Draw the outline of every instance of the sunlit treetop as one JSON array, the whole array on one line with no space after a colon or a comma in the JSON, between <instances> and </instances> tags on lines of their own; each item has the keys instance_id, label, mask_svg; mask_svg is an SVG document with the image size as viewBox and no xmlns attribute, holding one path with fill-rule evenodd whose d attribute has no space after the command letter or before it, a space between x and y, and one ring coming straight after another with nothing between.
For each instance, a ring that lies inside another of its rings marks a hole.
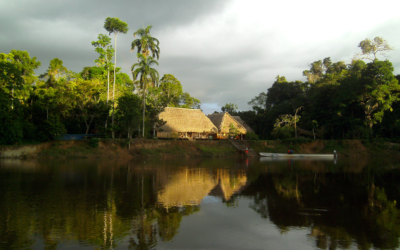
<instances>
[{"instance_id":1,"label":"sunlit treetop","mask_svg":"<svg viewBox=\"0 0 400 250\"><path fill-rule=\"evenodd\" d=\"M372 41L368 38L360 42L358 46L361 50L362 52L359 53L355 55L355 59L364 59L375 60L377 59L377 55L380 54L385 57L387 57L387 56L386 52L394 49L390 46L387 41L380 37L375 37Z\"/></svg>"},{"instance_id":2,"label":"sunlit treetop","mask_svg":"<svg viewBox=\"0 0 400 250\"><path fill-rule=\"evenodd\" d=\"M128 25L127 23L122 21L118 18L115 18L107 17L104 24L104 28L110 33L108 34L115 33L113 34L122 33L126 34L128 31L129 30Z\"/></svg>"}]
</instances>

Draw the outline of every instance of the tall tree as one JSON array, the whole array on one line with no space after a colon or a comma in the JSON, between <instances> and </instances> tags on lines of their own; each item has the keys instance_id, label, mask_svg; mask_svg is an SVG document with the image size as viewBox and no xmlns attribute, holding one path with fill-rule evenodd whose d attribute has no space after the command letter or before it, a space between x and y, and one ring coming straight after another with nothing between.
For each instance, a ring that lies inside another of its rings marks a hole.
<instances>
[{"instance_id":1,"label":"tall tree","mask_svg":"<svg viewBox=\"0 0 400 250\"><path fill-rule=\"evenodd\" d=\"M123 22L119 18L115 18L107 17L104 24L104 28L110 33L108 34L114 33L115 37L115 49L114 60L115 58L114 67L114 73L113 94L113 101L112 122L112 127L114 124L114 118L115 100L114 102L115 94L115 81L116 75L115 71L116 63L117 55L116 57L117 49L116 43L117 41L117 35L118 33L122 33L126 34L127 33L129 29L127 23ZM114 138L114 129L112 129L112 138Z\"/></svg>"},{"instance_id":2,"label":"tall tree","mask_svg":"<svg viewBox=\"0 0 400 250\"><path fill-rule=\"evenodd\" d=\"M28 52L26 51L12 50L10 54L13 55L13 61L15 65L19 68L20 68L25 84L31 84L37 79L34 75L34 69L37 69L40 65L41 67L41 62L37 61L36 57L31 58Z\"/></svg>"},{"instance_id":3,"label":"tall tree","mask_svg":"<svg viewBox=\"0 0 400 250\"><path fill-rule=\"evenodd\" d=\"M109 96L109 69L111 65L110 64L110 57L111 59L113 52L114 54L114 50L110 44L112 39L108 36L104 34L99 34L98 36L98 40L96 41L92 41L92 45L97 48L94 50L100 55L98 59L94 61L101 67L105 67L107 71L107 104L108 106Z\"/></svg>"},{"instance_id":4,"label":"tall tree","mask_svg":"<svg viewBox=\"0 0 400 250\"><path fill-rule=\"evenodd\" d=\"M160 51L159 44L159 40L155 38L150 35L150 31L152 27L151 25L150 25L145 28L139 29L133 34L135 38L137 34L140 38L133 41L131 45L131 51L133 51L136 47L137 49L137 53L141 53L146 56L149 56L151 50L153 58L157 57L157 61L159 59Z\"/></svg>"},{"instance_id":5,"label":"tall tree","mask_svg":"<svg viewBox=\"0 0 400 250\"><path fill-rule=\"evenodd\" d=\"M20 78L22 76L23 84L19 86L12 86L11 91L12 98L23 99L28 98L29 94L29 89L33 83L38 79L34 74L34 69L36 69L42 64L38 61L36 61L36 57L31 58L27 51L11 50L10 54L0 54L0 61L8 62L13 64L16 69L20 72ZM14 94L14 87L17 87L18 92Z\"/></svg>"},{"instance_id":6,"label":"tall tree","mask_svg":"<svg viewBox=\"0 0 400 250\"><path fill-rule=\"evenodd\" d=\"M375 60L377 59L377 55L380 54L384 56L385 57L387 57L386 52L393 50L393 48L389 45L387 41L380 37L375 37L372 41L368 38L360 42L358 46L361 50L361 52L355 55L355 59L364 59Z\"/></svg>"},{"instance_id":7,"label":"tall tree","mask_svg":"<svg viewBox=\"0 0 400 250\"><path fill-rule=\"evenodd\" d=\"M170 74L166 74L161 78L160 83L160 87L162 90L162 97L163 101L167 103L169 107L178 107L180 102L180 98L183 92L182 87L180 81Z\"/></svg>"},{"instance_id":8,"label":"tall tree","mask_svg":"<svg viewBox=\"0 0 400 250\"><path fill-rule=\"evenodd\" d=\"M394 69L391 62L374 60L372 63L368 63L363 75L360 88L360 96L359 94L360 101L364 108L367 127L368 126L371 130L374 123L381 122L385 111L388 110L392 111L392 104L400 100L399 96L400 92L400 86L397 80L393 74Z\"/></svg>"},{"instance_id":9,"label":"tall tree","mask_svg":"<svg viewBox=\"0 0 400 250\"><path fill-rule=\"evenodd\" d=\"M145 117L146 95L146 91L149 84L153 84L154 86L158 86L159 74L157 70L151 67L154 65L158 65L158 62L155 60L150 56L146 57L142 54L138 53L137 56L139 60L139 62L132 65L131 69L134 81L135 80L139 77L139 80L140 86L143 92L143 132L142 136L144 137Z\"/></svg>"},{"instance_id":10,"label":"tall tree","mask_svg":"<svg viewBox=\"0 0 400 250\"><path fill-rule=\"evenodd\" d=\"M100 97L104 89L99 79L88 80L76 79L63 86L64 87L63 92L76 108L75 115L81 118L86 125L86 129L85 133L88 134L91 126L95 118L101 115L101 113L108 109L106 107Z\"/></svg>"},{"instance_id":11,"label":"tall tree","mask_svg":"<svg viewBox=\"0 0 400 250\"><path fill-rule=\"evenodd\" d=\"M69 73L67 68L63 65L63 61L57 58L55 58L50 61L50 64L48 70L43 74L39 76L41 79L45 80L46 84L47 87L51 87L55 88L57 85L58 80L63 77L66 77Z\"/></svg>"},{"instance_id":12,"label":"tall tree","mask_svg":"<svg viewBox=\"0 0 400 250\"><path fill-rule=\"evenodd\" d=\"M221 108L222 112L227 112L232 115L236 113L236 111L238 108L239 107L235 104L231 103L227 103Z\"/></svg>"},{"instance_id":13,"label":"tall tree","mask_svg":"<svg viewBox=\"0 0 400 250\"><path fill-rule=\"evenodd\" d=\"M125 93L125 94L119 97L118 100L118 114L117 116L119 120L121 127L122 130L127 132L127 138L131 138L132 137L132 133L137 126L138 125L140 125L140 97L134 94L130 93Z\"/></svg>"},{"instance_id":14,"label":"tall tree","mask_svg":"<svg viewBox=\"0 0 400 250\"><path fill-rule=\"evenodd\" d=\"M190 96L190 94L186 92L184 92L181 96L181 103L180 107L184 108L195 109L200 109L201 107L201 101L198 99L194 97Z\"/></svg>"},{"instance_id":15,"label":"tall tree","mask_svg":"<svg viewBox=\"0 0 400 250\"><path fill-rule=\"evenodd\" d=\"M262 110L266 110L267 106L267 94L265 92L261 92L258 96L254 97L251 101L248 102L248 105L252 105L252 109L258 112Z\"/></svg>"}]
</instances>

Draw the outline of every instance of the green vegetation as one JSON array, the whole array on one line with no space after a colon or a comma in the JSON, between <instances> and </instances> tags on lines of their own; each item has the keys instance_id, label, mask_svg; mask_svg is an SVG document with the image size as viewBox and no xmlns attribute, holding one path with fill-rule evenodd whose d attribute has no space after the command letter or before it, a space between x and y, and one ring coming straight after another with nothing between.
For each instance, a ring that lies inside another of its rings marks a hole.
<instances>
[{"instance_id":1,"label":"green vegetation","mask_svg":"<svg viewBox=\"0 0 400 250\"><path fill-rule=\"evenodd\" d=\"M197 147L201 150L202 154L203 155L207 157L220 157L224 156L235 155L237 154L236 149L232 147L228 142L228 144L224 143L224 145L220 145L223 143L208 145L202 145L197 143Z\"/></svg>"},{"instance_id":2,"label":"green vegetation","mask_svg":"<svg viewBox=\"0 0 400 250\"><path fill-rule=\"evenodd\" d=\"M303 71L303 75L307 77L307 81L287 81L284 76L277 76L275 82L266 92L262 92L248 103L252 107L252 111L236 112L262 139L281 139L299 137L326 139L358 139L381 138L400 138L400 105L399 101L400 87L399 83L400 75L393 76L394 69L392 63L388 60L381 60L377 57L384 54L392 49L384 39L377 37L373 41L366 39L359 44L361 51L349 65L342 61L332 62L330 57L310 63L310 69ZM372 60L365 62L360 59Z\"/></svg>"},{"instance_id":3,"label":"green vegetation","mask_svg":"<svg viewBox=\"0 0 400 250\"><path fill-rule=\"evenodd\" d=\"M93 141L89 140L88 143L81 143L67 147L62 147L62 144L59 144L55 143L50 147L39 152L38 155L39 158L49 158L53 159L66 158L73 159L77 158L81 158L98 157L97 151L96 150L95 141ZM97 144L98 146L98 141Z\"/></svg>"},{"instance_id":4,"label":"green vegetation","mask_svg":"<svg viewBox=\"0 0 400 250\"><path fill-rule=\"evenodd\" d=\"M99 141L101 141L97 138L90 138L88 142L88 143L91 147L96 148L99 146Z\"/></svg>"},{"instance_id":5,"label":"green vegetation","mask_svg":"<svg viewBox=\"0 0 400 250\"><path fill-rule=\"evenodd\" d=\"M163 121L158 120L158 115L166 106L192 108L200 108L200 101L189 94L182 91L182 84L171 74L165 74L159 82L158 72L151 66L159 64L148 54L152 53L158 59L160 54L159 41L150 35L151 26L134 32L141 38L132 42L132 49L138 48L138 55L139 63L133 65L133 80L126 74L121 72L121 68L116 67L116 40L118 32L125 34L129 31L127 23L116 18L107 17L103 26L109 34L114 33L115 47L111 46L111 38L104 34L99 34L96 41L91 42L99 56L94 61L95 65L85 67L78 73L70 71L59 58L52 59L46 72L38 76L34 72L42 63L25 51L12 50L9 54L0 53L0 145L7 145L20 144L26 142L43 142L55 139L61 134L97 134L102 137L123 138L143 137L152 138L156 127L162 125ZM140 110L143 110L143 125L140 124ZM114 55L114 64L112 59Z\"/></svg>"}]
</instances>

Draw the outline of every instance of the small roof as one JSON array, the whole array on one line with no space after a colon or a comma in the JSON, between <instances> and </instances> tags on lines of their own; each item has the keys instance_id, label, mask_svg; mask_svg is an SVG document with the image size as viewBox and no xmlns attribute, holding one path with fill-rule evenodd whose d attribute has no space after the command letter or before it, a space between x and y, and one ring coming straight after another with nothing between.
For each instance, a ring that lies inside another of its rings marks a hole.
<instances>
[{"instance_id":1,"label":"small roof","mask_svg":"<svg viewBox=\"0 0 400 250\"><path fill-rule=\"evenodd\" d=\"M246 128L242 125L229 114L230 113L224 112L220 112L222 113L217 113L209 114L208 117L217 128L220 133L229 133L229 130L230 124L234 124L237 129L243 134L246 134L247 132Z\"/></svg>"},{"instance_id":2,"label":"small roof","mask_svg":"<svg viewBox=\"0 0 400 250\"><path fill-rule=\"evenodd\" d=\"M246 122L242 120L240 116L232 116L235 120L239 122L242 126L244 126L248 132L254 132L251 128Z\"/></svg>"},{"instance_id":3,"label":"small roof","mask_svg":"<svg viewBox=\"0 0 400 250\"><path fill-rule=\"evenodd\" d=\"M191 109L179 108L167 107L161 114L160 112L159 118L167 122L167 123L157 129L158 131L173 132L194 132L201 133L205 132L212 133L217 133L218 129L203 112L199 109Z\"/></svg>"}]
</instances>

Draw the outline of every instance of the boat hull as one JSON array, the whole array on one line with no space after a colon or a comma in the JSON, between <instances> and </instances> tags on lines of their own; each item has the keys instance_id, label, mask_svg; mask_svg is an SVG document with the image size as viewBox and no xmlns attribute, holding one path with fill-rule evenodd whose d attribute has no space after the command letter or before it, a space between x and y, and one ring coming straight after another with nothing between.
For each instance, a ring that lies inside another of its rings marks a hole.
<instances>
[{"instance_id":1,"label":"boat hull","mask_svg":"<svg viewBox=\"0 0 400 250\"><path fill-rule=\"evenodd\" d=\"M334 158L335 155L333 154L293 154L275 153L267 153L261 152L259 153L261 157L267 157L286 158Z\"/></svg>"}]
</instances>

